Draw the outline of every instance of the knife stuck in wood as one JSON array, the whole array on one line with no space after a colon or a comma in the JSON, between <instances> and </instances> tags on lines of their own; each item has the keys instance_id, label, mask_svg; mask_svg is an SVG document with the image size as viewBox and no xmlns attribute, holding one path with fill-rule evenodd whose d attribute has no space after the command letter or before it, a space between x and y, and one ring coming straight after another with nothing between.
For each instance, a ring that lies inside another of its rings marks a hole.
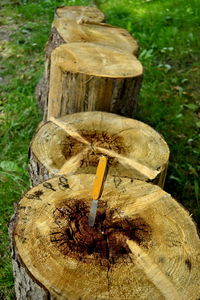
<instances>
[{"instance_id":1,"label":"knife stuck in wood","mask_svg":"<svg viewBox=\"0 0 200 300\"><path fill-rule=\"evenodd\" d=\"M90 210L89 216L88 223L91 227L93 227L95 222L97 210L98 202L99 198L100 198L103 191L103 184L104 184L107 173L107 157L103 156L102 156L99 161L95 177L93 186L92 195L92 204Z\"/></svg>"}]
</instances>

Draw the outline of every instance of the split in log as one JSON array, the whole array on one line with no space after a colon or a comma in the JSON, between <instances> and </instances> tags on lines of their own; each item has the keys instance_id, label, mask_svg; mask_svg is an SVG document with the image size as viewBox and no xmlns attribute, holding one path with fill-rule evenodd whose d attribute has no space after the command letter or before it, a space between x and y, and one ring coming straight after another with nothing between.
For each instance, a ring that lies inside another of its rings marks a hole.
<instances>
[{"instance_id":1,"label":"split in log","mask_svg":"<svg viewBox=\"0 0 200 300\"><path fill-rule=\"evenodd\" d=\"M97 217L94 227L88 226L88 216L91 203L91 189L94 179L94 175L81 174L77 175L55 177L33 188L24 195L18 206L16 222L13 236L18 257L18 268L15 274L17 283L16 288L17 295L22 294L24 289L30 291L29 299L36 299L32 292L32 281L45 289L50 295L49 299L94 300L92 299L117 300L129 299L136 300L144 299L153 300L195 300L200 298L200 243L196 228L189 215L172 197L157 186L140 181L108 176L104 188L97 212ZM23 280L22 268L27 271L26 276L31 276L31 280ZM28 298L21 297L17 299L24 300Z\"/></svg>"},{"instance_id":2,"label":"split in log","mask_svg":"<svg viewBox=\"0 0 200 300\"><path fill-rule=\"evenodd\" d=\"M80 23L80 22L87 23L100 23L104 21L104 14L95 6L60 6L62 7L58 7L55 12L55 19L58 18L64 18L67 20L73 20Z\"/></svg>"},{"instance_id":3,"label":"split in log","mask_svg":"<svg viewBox=\"0 0 200 300\"><path fill-rule=\"evenodd\" d=\"M70 43L72 44L63 45L53 50L51 58L50 83L48 101L45 106L44 113L44 120L54 117L59 117L68 114L84 111L104 111L111 112L130 117L134 116L137 106L139 90L141 86L143 70L141 63L131 54L110 47L102 46L90 43Z\"/></svg>"},{"instance_id":4,"label":"split in log","mask_svg":"<svg viewBox=\"0 0 200 300\"><path fill-rule=\"evenodd\" d=\"M29 171L32 184L35 185L57 174L90 173L95 173L99 158L102 154L109 156L109 174L138 179L146 181L150 180L163 187L169 156L169 150L167 145L163 138L154 130L149 126L139 121L104 112L84 112L66 116L59 119L53 119L39 128L32 141L30 149L30 158Z\"/></svg>"}]
</instances>

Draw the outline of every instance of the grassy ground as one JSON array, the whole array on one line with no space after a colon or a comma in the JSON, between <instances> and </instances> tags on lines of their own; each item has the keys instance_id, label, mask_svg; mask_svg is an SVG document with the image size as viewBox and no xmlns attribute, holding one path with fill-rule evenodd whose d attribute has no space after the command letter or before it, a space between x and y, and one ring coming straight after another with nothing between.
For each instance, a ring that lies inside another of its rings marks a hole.
<instances>
[{"instance_id":1,"label":"grassy ground","mask_svg":"<svg viewBox=\"0 0 200 300\"><path fill-rule=\"evenodd\" d=\"M170 193L189 210L196 222L200 224L200 209L198 173L199 169L198 160L200 145L198 130L200 126L200 111L198 111L200 95L199 82L200 75L199 56L200 42L199 38L200 22L200 4L198 0L185 1L177 0L175 5L173 1L149 0L128 0L124 1L116 0L99 0L95 2L105 14L109 23L128 29L138 39L140 46L140 58L145 68L145 75L137 118L149 124L160 132L164 136L170 147L171 155L169 169L165 189ZM1 188L0 209L0 237L1 241L0 252L0 299L13 299L13 285L7 231L8 222L13 210L13 204L29 186L27 171L28 154L28 147L35 128L41 118L37 109L34 98L34 88L43 70L43 49L48 36L53 15L54 8L59 5L66 5L87 4L91 1L79 1L21 0L3 1L1 2L0 19L0 31L2 58L0 81L1 93L0 105L2 110L0 115L1 129L1 150L0 173Z\"/></svg>"}]
</instances>

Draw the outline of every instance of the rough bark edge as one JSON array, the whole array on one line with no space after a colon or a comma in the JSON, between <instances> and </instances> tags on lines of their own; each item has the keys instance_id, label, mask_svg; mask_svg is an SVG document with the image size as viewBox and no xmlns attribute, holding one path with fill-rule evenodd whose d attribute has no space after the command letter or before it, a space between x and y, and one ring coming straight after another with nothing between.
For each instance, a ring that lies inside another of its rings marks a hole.
<instances>
[{"instance_id":1,"label":"rough bark edge","mask_svg":"<svg viewBox=\"0 0 200 300\"><path fill-rule=\"evenodd\" d=\"M139 93L142 85L143 79L143 74L141 75L133 78L129 78L125 79L121 92L122 97L118 103L116 101L112 100L111 104L111 108L110 112L113 113L118 114L125 117L134 118L136 114L139 98ZM126 104L124 107L124 99L126 99ZM131 91L133 92L131 94L130 90Z\"/></svg>"},{"instance_id":2,"label":"rough bark edge","mask_svg":"<svg viewBox=\"0 0 200 300\"><path fill-rule=\"evenodd\" d=\"M48 41L45 48L45 70L41 78L36 86L35 93L35 97L39 108L41 112L44 112L45 105L47 101L48 97L49 90L50 74L51 56L51 52L57 47L63 44L65 44L65 42L59 34L56 28L52 27L50 35Z\"/></svg>"},{"instance_id":3,"label":"rough bark edge","mask_svg":"<svg viewBox=\"0 0 200 300\"><path fill-rule=\"evenodd\" d=\"M10 220L8 231L10 240L11 253L12 261L13 273L15 281L14 285L16 298L18 300L25 300L29 299L38 300L49 300L53 299L48 291L41 285L37 282L24 265L17 252L17 251L14 240L14 233L17 220L17 205L16 203L14 209L14 213L12 216Z\"/></svg>"},{"instance_id":4,"label":"rough bark edge","mask_svg":"<svg viewBox=\"0 0 200 300\"><path fill-rule=\"evenodd\" d=\"M31 187L34 186L35 186L42 182L42 181L47 180L51 178L56 175L53 172L51 173L50 174L46 167L39 161L30 149L29 152L29 159L28 170L30 179Z\"/></svg>"}]
</instances>

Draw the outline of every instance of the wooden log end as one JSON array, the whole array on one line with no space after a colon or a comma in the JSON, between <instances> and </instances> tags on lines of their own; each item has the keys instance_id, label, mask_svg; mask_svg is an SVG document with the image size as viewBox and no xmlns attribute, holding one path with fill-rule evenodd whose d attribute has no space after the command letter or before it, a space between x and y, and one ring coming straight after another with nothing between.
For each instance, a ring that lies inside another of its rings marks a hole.
<instances>
[{"instance_id":1,"label":"wooden log end","mask_svg":"<svg viewBox=\"0 0 200 300\"><path fill-rule=\"evenodd\" d=\"M104 21L104 14L95 6L62 6L57 8L55 13L55 17L60 18L65 18L68 20L75 20L78 22L88 23L93 22L100 23Z\"/></svg>"},{"instance_id":2,"label":"wooden log end","mask_svg":"<svg viewBox=\"0 0 200 300\"><path fill-rule=\"evenodd\" d=\"M139 76L143 74L143 68L141 64L136 57L128 53L123 53L125 52L118 49L107 46L98 45L90 43L72 43L63 45L53 50L51 58L53 63L57 66L61 68L62 72L83 73L92 76L96 76L118 78L128 78L135 77Z\"/></svg>"},{"instance_id":3,"label":"wooden log end","mask_svg":"<svg viewBox=\"0 0 200 300\"><path fill-rule=\"evenodd\" d=\"M198 285L200 277L200 241L195 227L187 212L169 195L156 186L139 181L125 178L120 178L120 183L116 186L116 178L108 176L101 199L99 203L97 219L93 229L88 224L88 216L91 199L91 187L94 180L94 175L79 174L81 175L55 177L33 188L24 195L19 204L18 211L18 217L14 232L14 237L18 253L26 267L35 279L48 290L49 294L57 299L84 299L89 300L95 297L101 299L154 299L186 299L198 299L200 292Z\"/></svg>"},{"instance_id":4,"label":"wooden log end","mask_svg":"<svg viewBox=\"0 0 200 300\"><path fill-rule=\"evenodd\" d=\"M95 110L112 112L131 117L134 115L137 105L139 92L142 80L143 68L141 64L135 56L115 48L89 43L72 43L67 45L63 45L53 50L51 57L50 81L47 108L48 113L44 117L45 120L51 117L59 117L64 115L82 111L95 111Z\"/></svg>"},{"instance_id":5,"label":"wooden log end","mask_svg":"<svg viewBox=\"0 0 200 300\"><path fill-rule=\"evenodd\" d=\"M59 119L54 119L40 127L32 141L30 150L32 156L30 160L30 165L32 169L30 173L33 184L40 181L44 174L54 175L58 173L62 174L85 173L95 173L100 155L106 155L109 159L109 174L138 179L146 181L153 181L163 187L165 178L164 174L166 170L169 157L169 149L166 143L160 135L149 126L136 120L127 118L104 112L85 112L66 116Z\"/></svg>"}]
</instances>

